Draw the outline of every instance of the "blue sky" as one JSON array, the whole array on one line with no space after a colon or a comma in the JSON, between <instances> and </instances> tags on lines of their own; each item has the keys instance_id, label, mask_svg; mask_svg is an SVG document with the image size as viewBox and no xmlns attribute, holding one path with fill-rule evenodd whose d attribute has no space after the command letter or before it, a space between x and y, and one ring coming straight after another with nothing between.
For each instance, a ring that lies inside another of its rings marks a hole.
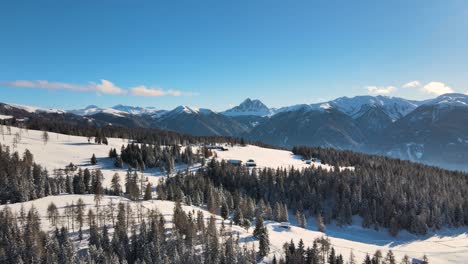
<instances>
[{"instance_id":1,"label":"blue sky","mask_svg":"<svg viewBox=\"0 0 468 264\"><path fill-rule=\"evenodd\" d=\"M218 1L129 1L85 1L36 1L8 0L0 2L0 101L64 109L79 108L91 104L106 106L122 104L171 108L181 104L221 110L238 103L247 97L260 99L270 106L281 106L299 103L312 103L344 96L379 94L417 99L429 98L445 92L468 92L468 2L463 0L437 1L424 0L364 1L275 1Z\"/></svg>"}]
</instances>

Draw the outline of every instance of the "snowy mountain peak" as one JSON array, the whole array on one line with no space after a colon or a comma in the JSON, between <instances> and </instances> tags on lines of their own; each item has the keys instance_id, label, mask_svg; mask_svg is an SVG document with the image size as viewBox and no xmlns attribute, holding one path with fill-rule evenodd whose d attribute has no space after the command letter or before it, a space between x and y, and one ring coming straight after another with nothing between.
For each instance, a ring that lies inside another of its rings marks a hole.
<instances>
[{"instance_id":1,"label":"snowy mountain peak","mask_svg":"<svg viewBox=\"0 0 468 264\"><path fill-rule=\"evenodd\" d=\"M227 110L221 113L227 116L267 116L272 114L273 110L269 108L259 100L257 99L251 100L253 99L247 98L240 104L239 105Z\"/></svg>"},{"instance_id":2,"label":"snowy mountain peak","mask_svg":"<svg viewBox=\"0 0 468 264\"><path fill-rule=\"evenodd\" d=\"M192 108L188 106L178 106L172 111L170 112L179 113L196 114L200 113L198 108Z\"/></svg>"},{"instance_id":3,"label":"snowy mountain peak","mask_svg":"<svg viewBox=\"0 0 468 264\"><path fill-rule=\"evenodd\" d=\"M350 97L341 97L329 102L328 103L334 108L354 118L359 118L363 112L362 108L366 106L380 107L392 120L396 120L406 115L412 111L420 105L420 102L418 102L396 97L380 96L359 96L348 98Z\"/></svg>"},{"instance_id":4,"label":"snowy mountain peak","mask_svg":"<svg viewBox=\"0 0 468 264\"><path fill-rule=\"evenodd\" d=\"M468 107L468 95L456 93L450 93L448 94L444 94L434 99L428 101L423 105L435 105L438 107L446 107L450 106L461 107Z\"/></svg>"},{"instance_id":5,"label":"snowy mountain peak","mask_svg":"<svg viewBox=\"0 0 468 264\"><path fill-rule=\"evenodd\" d=\"M82 109L71 110L67 112L82 116L88 116L103 113L109 114L117 116L122 116L128 113L125 113L127 112L111 108L101 108L97 106L93 105L90 105Z\"/></svg>"},{"instance_id":6,"label":"snowy mountain peak","mask_svg":"<svg viewBox=\"0 0 468 264\"><path fill-rule=\"evenodd\" d=\"M192 115L203 114L209 114L214 113L214 112L208 109L203 108L199 108L182 105L175 108L174 109L163 114L161 115L167 116L171 116L181 114L188 114Z\"/></svg>"}]
</instances>

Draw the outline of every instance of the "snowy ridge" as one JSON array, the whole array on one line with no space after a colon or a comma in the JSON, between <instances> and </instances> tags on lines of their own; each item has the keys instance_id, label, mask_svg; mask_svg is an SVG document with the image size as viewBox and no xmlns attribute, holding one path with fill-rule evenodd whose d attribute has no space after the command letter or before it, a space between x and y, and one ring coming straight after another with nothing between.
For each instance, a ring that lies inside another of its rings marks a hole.
<instances>
[{"instance_id":1,"label":"snowy ridge","mask_svg":"<svg viewBox=\"0 0 468 264\"><path fill-rule=\"evenodd\" d=\"M7 104L9 105L16 108L24 110L30 113L46 112L47 113L57 113L62 114L66 112L66 111L61 110L57 109L53 109L43 108L31 106L16 104Z\"/></svg>"},{"instance_id":2,"label":"snowy ridge","mask_svg":"<svg viewBox=\"0 0 468 264\"><path fill-rule=\"evenodd\" d=\"M179 106L172 110L163 113L159 116L164 118L176 115L183 114L195 115L202 114L209 114L214 113L214 112L208 109L191 107L182 105L184 106Z\"/></svg>"},{"instance_id":3,"label":"snowy ridge","mask_svg":"<svg viewBox=\"0 0 468 264\"><path fill-rule=\"evenodd\" d=\"M83 109L74 110L70 110L69 112L77 115L84 116L95 115L93 114L104 113L109 114L121 117L125 116L127 113L123 111L118 110L111 108L101 108L97 106L93 105L91 105Z\"/></svg>"},{"instance_id":4,"label":"snowy ridge","mask_svg":"<svg viewBox=\"0 0 468 264\"><path fill-rule=\"evenodd\" d=\"M435 105L439 107L455 106L456 107L468 107L468 95L462 94L453 93L451 94L445 94L438 97L434 99L428 101L423 104L425 105Z\"/></svg>"},{"instance_id":5,"label":"snowy ridge","mask_svg":"<svg viewBox=\"0 0 468 264\"><path fill-rule=\"evenodd\" d=\"M162 110L155 107L142 107L128 106L119 104L119 105L114 106L111 108L120 111L125 112L129 114L135 115L150 114L156 114L159 112L164 111L166 110Z\"/></svg>"},{"instance_id":6,"label":"snowy ridge","mask_svg":"<svg viewBox=\"0 0 468 264\"><path fill-rule=\"evenodd\" d=\"M419 102L407 100L402 98L395 97L381 96L357 96L352 98L346 97L341 97L332 101L328 102L330 105L340 111L341 111L354 118L360 117L360 111L363 106L367 105L372 106L381 107L383 110L391 119L396 120L406 115L418 107L420 104Z\"/></svg>"}]
</instances>

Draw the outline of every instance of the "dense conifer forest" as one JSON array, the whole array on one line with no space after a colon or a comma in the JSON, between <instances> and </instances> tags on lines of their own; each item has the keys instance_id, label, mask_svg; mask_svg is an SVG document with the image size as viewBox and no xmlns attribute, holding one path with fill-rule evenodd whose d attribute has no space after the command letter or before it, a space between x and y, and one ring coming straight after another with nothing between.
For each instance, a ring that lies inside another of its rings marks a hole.
<instances>
[{"instance_id":1,"label":"dense conifer forest","mask_svg":"<svg viewBox=\"0 0 468 264\"><path fill-rule=\"evenodd\" d=\"M234 215L241 215L252 222L254 207L266 207L266 219L287 220L287 213L281 213L286 206L290 211L321 219L326 223L336 220L338 226L351 224L353 214L363 217L363 227L378 229L382 227L387 228L392 235L396 235L400 230L405 229L415 234L426 234L429 229L439 229L445 226L456 227L468 225L468 211L467 174L443 170L431 167L398 160L388 159L383 163L378 162L379 157L375 157L375 162L370 155L367 159L367 164L362 163L353 170L341 170L337 169L330 171L312 168L301 170L271 169L251 170L212 160L204 170L185 177L181 175L169 179L158 190L162 197L172 200L181 200L203 204L215 204L212 210L217 211L226 202L228 209L234 211Z\"/></svg>"}]
</instances>

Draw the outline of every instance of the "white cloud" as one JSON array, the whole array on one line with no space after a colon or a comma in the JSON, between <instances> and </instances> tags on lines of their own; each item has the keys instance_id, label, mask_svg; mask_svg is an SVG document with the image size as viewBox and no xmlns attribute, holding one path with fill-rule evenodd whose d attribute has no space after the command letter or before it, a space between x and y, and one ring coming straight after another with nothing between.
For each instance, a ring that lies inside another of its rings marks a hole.
<instances>
[{"instance_id":1,"label":"white cloud","mask_svg":"<svg viewBox=\"0 0 468 264\"><path fill-rule=\"evenodd\" d=\"M132 88L130 94L134 96L154 97L157 97L162 96L166 94L162 89L154 89L148 88L144 86L140 86Z\"/></svg>"},{"instance_id":2,"label":"white cloud","mask_svg":"<svg viewBox=\"0 0 468 264\"><path fill-rule=\"evenodd\" d=\"M16 80L18 81L5 82L0 84L10 87L17 88L45 89L50 90L67 90L83 92L95 92L105 94L125 94L126 91L116 86L111 82L107 80L101 80L101 83L97 84L93 83L90 83L86 85L81 85L68 83L58 82L50 82L46 80Z\"/></svg>"},{"instance_id":3,"label":"white cloud","mask_svg":"<svg viewBox=\"0 0 468 264\"><path fill-rule=\"evenodd\" d=\"M367 89L369 92L369 93L373 94L384 95L389 94L395 91L396 89L396 87L392 86L382 87L372 86L368 86Z\"/></svg>"},{"instance_id":4,"label":"white cloud","mask_svg":"<svg viewBox=\"0 0 468 264\"><path fill-rule=\"evenodd\" d=\"M101 84L96 84L95 86L98 92L106 94L126 94L126 91L116 86L111 82L107 80L101 80Z\"/></svg>"},{"instance_id":5,"label":"white cloud","mask_svg":"<svg viewBox=\"0 0 468 264\"><path fill-rule=\"evenodd\" d=\"M50 82L46 80L19 80L0 83L0 85L15 88L47 89L48 90L65 90L81 92L94 92L98 95L104 94L119 95L128 94L135 96L155 97L171 95L172 96L192 96L194 93L175 90L165 90L157 88L149 88L143 85L132 88L128 91L117 86L110 81L102 79L100 83L90 83L85 85L81 85L69 83L57 82Z\"/></svg>"},{"instance_id":6,"label":"white cloud","mask_svg":"<svg viewBox=\"0 0 468 264\"><path fill-rule=\"evenodd\" d=\"M193 94L189 92L184 92L176 90L166 90L168 91L158 88L149 88L145 86L141 85L143 86L138 86L131 89L130 94L134 96L153 97L158 97L167 95L178 96L183 96L181 95L188 96L192 96Z\"/></svg>"},{"instance_id":7,"label":"white cloud","mask_svg":"<svg viewBox=\"0 0 468 264\"><path fill-rule=\"evenodd\" d=\"M441 82L431 82L427 84L421 89L424 91L424 92L433 94L438 95L449 93L453 93L454 91L452 88Z\"/></svg>"},{"instance_id":8,"label":"white cloud","mask_svg":"<svg viewBox=\"0 0 468 264\"><path fill-rule=\"evenodd\" d=\"M419 81L415 80L416 81L412 81L407 83L402 86L404 88L413 88L420 87L421 85L421 83Z\"/></svg>"},{"instance_id":9,"label":"white cloud","mask_svg":"<svg viewBox=\"0 0 468 264\"><path fill-rule=\"evenodd\" d=\"M79 91L84 91L89 89L89 87L85 85L82 86L73 84L57 82L51 82L44 80L32 80L34 81L26 80L15 80L17 81L5 82L1 84L9 87L20 88L25 88L48 89L61 89Z\"/></svg>"}]
</instances>

